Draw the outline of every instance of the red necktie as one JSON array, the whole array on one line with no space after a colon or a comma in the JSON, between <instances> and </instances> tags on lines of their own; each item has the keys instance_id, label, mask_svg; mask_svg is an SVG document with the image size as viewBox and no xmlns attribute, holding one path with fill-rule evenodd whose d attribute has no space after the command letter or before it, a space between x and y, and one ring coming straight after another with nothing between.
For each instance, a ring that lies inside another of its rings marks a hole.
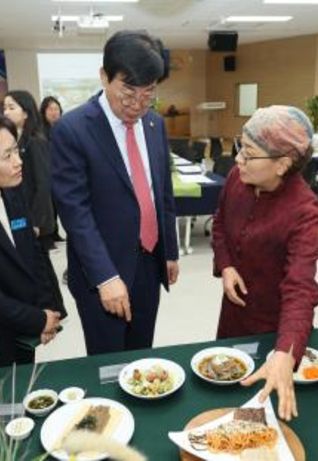
<instances>
[{"instance_id":1,"label":"red necktie","mask_svg":"<svg viewBox=\"0 0 318 461\"><path fill-rule=\"evenodd\" d=\"M135 137L133 125L126 124L126 139L127 149L131 170L133 185L140 209L141 217L141 222L140 237L142 246L148 251L152 252L158 240L158 227L155 207L152 199L149 185L147 179L145 169Z\"/></svg>"}]
</instances>

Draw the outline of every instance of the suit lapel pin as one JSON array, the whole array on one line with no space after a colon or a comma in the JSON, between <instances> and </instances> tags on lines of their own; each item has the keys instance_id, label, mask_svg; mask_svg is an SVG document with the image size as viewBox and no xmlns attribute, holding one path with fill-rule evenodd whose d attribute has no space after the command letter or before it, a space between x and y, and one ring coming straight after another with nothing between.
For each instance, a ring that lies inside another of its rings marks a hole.
<instances>
[{"instance_id":1,"label":"suit lapel pin","mask_svg":"<svg viewBox=\"0 0 318 461\"><path fill-rule=\"evenodd\" d=\"M150 123L150 127L152 128L156 125L155 124L151 119Z\"/></svg>"}]
</instances>

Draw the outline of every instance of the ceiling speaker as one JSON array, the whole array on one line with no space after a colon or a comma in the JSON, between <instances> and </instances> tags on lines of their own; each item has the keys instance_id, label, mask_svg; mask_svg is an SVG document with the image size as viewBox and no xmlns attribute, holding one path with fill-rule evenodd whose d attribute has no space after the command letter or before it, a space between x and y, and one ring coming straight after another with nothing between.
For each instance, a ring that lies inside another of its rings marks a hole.
<instances>
[{"instance_id":1,"label":"ceiling speaker","mask_svg":"<svg viewBox=\"0 0 318 461\"><path fill-rule=\"evenodd\" d=\"M238 32L229 32L227 31L223 32L220 31L216 32L209 32L208 45L211 51L232 52L236 51L237 47L238 37Z\"/></svg>"},{"instance_id":2,"label":"ceiling speaker","mask_svg":"<svg viewBox=\"0 0 318 461\"><path fill-rule=\"evenodd\" d=\"M224 71L230 72L236 70L236 59L235 55L231 55L229 56L225 56L224 59Z\"/></svg>"}]
</instances>

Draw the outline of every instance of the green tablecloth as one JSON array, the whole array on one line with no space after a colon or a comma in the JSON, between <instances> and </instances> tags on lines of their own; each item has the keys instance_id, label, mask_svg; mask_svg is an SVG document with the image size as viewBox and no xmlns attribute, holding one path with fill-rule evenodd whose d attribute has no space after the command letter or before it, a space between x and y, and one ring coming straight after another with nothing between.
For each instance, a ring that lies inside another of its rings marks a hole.
<instances>
[{"instance_id":1,"label":"green tablecloth","mask_svg":"<svg viewBox=\"0 0 318 461\"><path fill-rule=\"evenodd\" d=\"M249 388L244 388L239 385L227 386L217 386L203 381L193 374L190 365L191 358L198 351L212 345L230 345L252 341L260 341L260 348L259 352L262 360L257 360L255 365L260 365L268 352L272 349L275 339L274 335L262 335L253 337L168 347L155 349L103 355L48 363L41 375L35 387L40 388L47 387L59 391L68 386L77 385L87 389L87 397L101 397L113 399L119 401L128 407L134 415L136 425L134 435L131 443L145 453L150 461L177 461L179 457L179 449L168 439L167 432L181 430L190 419L204 411L217 408L239 406L251 398L261 388L261 383ZM160 400L152 401L140 400L125 394L119 387L117 383L100 385L99 381L98 368L104 365L130 361L149 356L167 358L173 360L180 364L185 370L187 377L185 384L178 392ZM299 411L299 417L289 424L301 439L307 454L307 461L318 461L317 417L318 399L318 384L308 385L297 385L296 389ZM28 460L42 452L39 434L43 420L36 419L36 428L30 441L30 456ZM31 366L19 366L17 375L18 387L18 401L22 399L28 377L31 371ZM310 339L310 345L318 349L318 330L314 330ZM275 393L272 396L274 407L278 407ZM0 372L0 379L8 371L3 368Z\"/></svg>"}]
</instances>

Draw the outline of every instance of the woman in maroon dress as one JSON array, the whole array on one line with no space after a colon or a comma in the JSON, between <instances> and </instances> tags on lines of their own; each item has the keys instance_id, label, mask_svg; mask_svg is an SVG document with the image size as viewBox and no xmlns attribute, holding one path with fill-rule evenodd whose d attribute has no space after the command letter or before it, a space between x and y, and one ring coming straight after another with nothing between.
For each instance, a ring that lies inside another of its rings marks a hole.
<instances>
[{"instance_id":1,"label":"woman in maroon dress","mask_svg":"<svg viewBox=\"0 0 318 461\"><path fill-rule=\"evenodd\" d=\"M275 353L261 368L242 383L248 385L265 378L266 383L261 396L262 401L274 388L278 392L280 417L288 420L298 414L293 383L293 369L301 359L312 327L314 308L318 303L318 291L315 277L318 254L318 201L303 179L300 172L311 156L312 125L306 115L297 108L285 106L272 106L257 110L251 119L244 125L240 147L236 158L237 166L231 172L224 188L213 227L214 275L223 278L224 295L218 329L218 338L232 337L272 332L277 332Z\"/></svg>"}]
</instances>

